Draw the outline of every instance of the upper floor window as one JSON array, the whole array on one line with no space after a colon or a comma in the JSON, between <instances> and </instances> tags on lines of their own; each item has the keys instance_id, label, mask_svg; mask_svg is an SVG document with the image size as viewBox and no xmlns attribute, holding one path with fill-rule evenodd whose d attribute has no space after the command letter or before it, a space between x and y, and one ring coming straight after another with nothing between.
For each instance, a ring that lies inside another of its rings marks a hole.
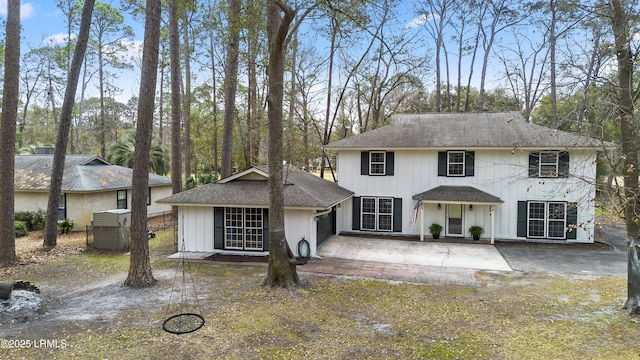
<instances>
[{"instance_id":1,"label":"upper floor window","mask_svg":"<svg viewBox=\"0 0 640 360\"><path fill-rule=\"evenodd\" d=\"M556 177L567 177L569 172L569 153L566 151L540 151L538 152L530 152L529 157L529 177L543 177L547 178Z\"/></svg>"},{"instance_id":2,"label":"upper floor window","mask_svg":"<svg viewBox=\"0 0 640 360\"><path fill-rule=\"evenodd\" d=\"M474 176L475 151L467 151L457 150L455 151L444 151L438 153L438 176L461 177L470 176Z\"/></svg>"},{"instance_id":3,"label":"upper floor window","mask_svg":"<svg viewBox=\"0 0 640 360\"><path fill-rule=\"evenodd\" d=\"M127 209L127 190L118 190L117 193L117 209Z\"/></svg>"},{"instance_id":4,"label":"upper floor window","mask_svg":"<svg viewBox=\"0 0 640 360\"><path fill-rule=\"evenodd\" d=\"M386 176L390 176L394 175L394 152L384 151L363 151L361 154L361 175Z\"/></svg>"},{"instance_id":5,"label":"upper floor window","mask_svg":"<svg viewBox=\"0 0 640 360\"><path fill-rule=\"evenodd\" d=\"M369 175L385 175L385 152L379 151L375 151L377 152L371 151L373 152L369 152L370 158L370 168Z\"/></svg>"},{"instance_id":6,"label":"upper floor window","mask_svg":"<svg viewBox=\"0 0 640 360\"><path fill-rule=\"evenodd\" d=\"M448 159L447 168L447 176L464 176L465 174L464 170L465 170L465 151L449 151L447 154L447 161Z\"/></svg>"}]
</instances>

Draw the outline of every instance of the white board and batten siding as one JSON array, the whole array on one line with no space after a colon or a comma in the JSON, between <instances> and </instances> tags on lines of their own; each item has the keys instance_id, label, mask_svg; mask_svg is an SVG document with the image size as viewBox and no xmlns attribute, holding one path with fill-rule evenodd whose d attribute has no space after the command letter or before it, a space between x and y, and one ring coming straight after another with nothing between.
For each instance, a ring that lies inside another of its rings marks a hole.
<instances>
[{"instance_id":1,"label":"white board and batten siding","mask_svg":"<svg viewBox=\"0 0 640 360\"><path fill-rule=\"evenodd\" d=\"M178 245L181 250L183 239L185 242L185 251L190 252L213 252L223 250L221 249L214 249L214 208L206 206L179 206ZM285 212L285 232L287 240L292 251L297 255L297 248L299 240L303 237L310 243L311 255L315 256L316 240L316 222L311 217L313 210L286 209Z\"/></svg>"},{"instance_id":2,"label":"white board and batten siding","mask_svg":"<svg viewBox=\"0 0 640 360\"><path fill-rule=\"evenodd\" d=\"M493 149L458 149L475 152L474 169L474 176L462 177L452 177L438 176L438 150L433 150L394 150L395 163L393 176L368 176L360 174L361 151L340 151L337 167L338 185L354 191L354 197L367 196L383 196L402 198L402 233L416 235L420 234L420 223L411 223L411 214L416 203L412 196L441 185L458 185L471 186L500 198L504 203L496 207L495 238L512 239L517 238L517 207L518 201L532 200L574 202L578 203L578 224L586 224L586 230L578 229L576 242L593 242L593 226L595 190L596 150L570 150L570 176L566 178L529 178L528 173L529 150ZM489 206L474 206L472 212L466 205L463 228L469 237L468 228L472 225L484 226L486 236L490 227ZM445 205L439 211L436 204L425 204L425 229L433 222L444 224L445 218ZM352 204L349 200L338 212L338 231L352 231Z\"/></svg>"}]
</instances>

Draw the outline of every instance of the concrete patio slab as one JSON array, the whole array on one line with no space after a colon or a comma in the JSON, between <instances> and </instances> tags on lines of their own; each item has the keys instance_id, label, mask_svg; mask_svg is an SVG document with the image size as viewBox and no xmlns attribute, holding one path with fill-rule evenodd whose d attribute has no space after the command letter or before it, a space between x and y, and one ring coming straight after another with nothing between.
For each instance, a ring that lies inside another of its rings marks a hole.
<instances>
[{"instance_id":1,"label":"concrete patio slab","mask_svg":"<svg viewBox=\"0 0 640 360\"><path fill-rule=\"evenodd\" d=\"M504 271L513 271L494 245L480 244L439 243L380 239L334 235L323 243L318 250L318 256L365 261L415 265L449 267L460 268Z\"/></svg>"}]
</instances>

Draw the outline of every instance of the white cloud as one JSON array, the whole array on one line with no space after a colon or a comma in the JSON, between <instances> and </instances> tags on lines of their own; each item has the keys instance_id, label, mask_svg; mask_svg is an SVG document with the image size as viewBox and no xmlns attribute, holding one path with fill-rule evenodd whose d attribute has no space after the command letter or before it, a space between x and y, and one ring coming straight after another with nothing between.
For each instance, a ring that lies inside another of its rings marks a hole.
<instances>
[{"instance_id":1,"label":"white cloud","mask_svg":"<svg viewBox=\"0 0 640 360\"><path fill-rule=\"evenodd\" d=\"M433 20L434 20L438 17L435 14L431 13L424 13L422 14L417 16L410 20L405 26L404 30L407 31L411 30L417 27L419 27L423 25L427 22Z\"/></svg>"},{"instance_id":2,"label":"white cloud","mask_svg":"<svg viewBox=\"0 0 640 360\"><path fill-rule=\"evenodd\" d=\"M66 34L58 33L60 34L55 34L47 37L42 41L41 45L46 46L53 46L62 44L66 44L68 41L68 35ZM71 38L74 39L76 38L76 34L71 34Z\"/></svg>"},{"instance_id":3,"label":"white cloud","mask_svg":"<svg viewBox=\"0 0 640 360\"><path fill-rule=\"evenodd\" d=\"M119 50L117 54L118 58L122 61L126 63L137 62L141 61L142 57L143 41L139 40L121 40L120 45L126 50Z\"/></svg>"},{"instance_id":4,"label":"white cloud","mask_svg":"<svg viewBox=\"0 0 640 360\"><path fill-rule=\"evenodd\" d=\"M34 7L32 3L28 2L23 2L21 5L20 14L20 18L22 19L26 19L31 17L34 13ZM0 0L0 16L2 17L6 17L7 15L7 0Z\"/></svg>"}]
</instances>

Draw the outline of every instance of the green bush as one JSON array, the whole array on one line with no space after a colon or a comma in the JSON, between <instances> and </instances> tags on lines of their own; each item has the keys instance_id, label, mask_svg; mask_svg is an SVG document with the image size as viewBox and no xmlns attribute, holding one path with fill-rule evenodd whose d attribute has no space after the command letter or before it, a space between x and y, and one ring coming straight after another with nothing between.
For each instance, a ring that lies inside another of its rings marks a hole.
<instances>
[{"instance_id":1,"label":"green bush","mask_svg":"<svg viewBox=\"0 0 640 360\"><path fill-rule=\"evenodd\" d=\"M15 231L15 236L17 237L21 237L26 236L28 232L26 223L23 221L14 221Z\"/></svg>"},{"instance_id":2,"label":"green bush","mask_svg":"<svg viewBox=\"0 0 640 360\"><path fill-rule=\"evenodd\" d=\"M21 221L25 223L28 231L40 230L44 228L46 217L45 211L41 210L35 211L21 211L15 213L15 221Z\"/></svg>"},{"instance_id":3,"label":"green bush","mask_svg":"<svg viewBox=\"0 0 640 360\"><path fill-rule=\"evenodd\" d=\"M64 220L58 222L58 227L61 233L63 234L67 234L73 229L74 225L73 221L72 221L68 219L64 219Z\"/></svg>"}]
</instances>

